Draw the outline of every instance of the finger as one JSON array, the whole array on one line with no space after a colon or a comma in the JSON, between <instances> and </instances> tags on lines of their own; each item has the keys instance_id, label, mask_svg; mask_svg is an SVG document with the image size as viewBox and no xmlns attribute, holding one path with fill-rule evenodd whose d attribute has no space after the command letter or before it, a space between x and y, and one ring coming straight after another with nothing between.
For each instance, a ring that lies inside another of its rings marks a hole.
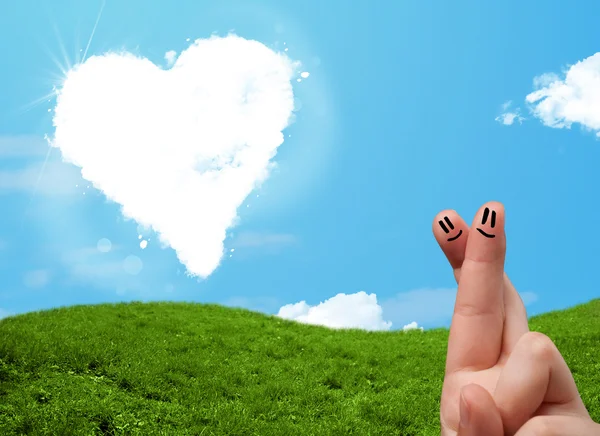
<instances>
[{"instance_id":1,"label":"finger","mask_svg":"<svg viewBox=\"0 0 600 436\"><path fill-rule=\"evenodd\" d=\"M502 343L502 350L499 362L504 363L508 358L521 337L529 331L529 328L526 309L520 296L506 274L504 275L504 304L505 310L504 329Z\"/></svg>"},{"instance_id":2,"label":"finger","mask_svg":"<svg viewBox=\"0 0 600 436\"><path fill-rule=\"evenodd\" d=\"M515 436L596 436L600 435L600 425L595 423L589 419L567 416L536 416L530 420L519 429Z\"/></svg>"},{"instance_id":3,"label":"finger","mask_svg":"<svg viewBox=\"0 0 600 436\"><path fill-rule=\"evenodd\" d=\"M466 247L469 231L469 227L461 217L453 210L444 210L436 215L433 222L432 228L434 236L440 247L444 253L454 271L455 277L458 283L458 278L464 260Z\"/></svg>"},{"instance_id":4,"label":"finger","mask_svg":"<svg viewBox=\"0 0 600 436\"><path fill-rule=\"evenodd\" d=\"M567 365L559 351L551 340L547 336L537 332L528 332L519 340L500 374L493 397L503 421L505 432L512 435L535 414L540 412L539 408L544 403L551 403L553 414L564 414L590 417L579 395L578 390L572 375Z\"/></svg>"},{"instance_id":5,"label":"finger","mask_svg":"<svg viewBox=\"0 0 600 436\"><path fill-rule=\"evenodd\" d=\"M469 229L466 223L455 210L444 210L436 215L433 221L432 230L437 241L453 269L454 275L457 283L459 282L469 233ZM521 336L529 331L527 315L523 302L520 296L505 273L504 280L504 296L505 314L501 362L505 362Z\"/></svg>"},{"instance_id":6,"label":"finger","mask_svg":"<svg viewBox=\"0 0 600 436\"><path fill-rule=\"evenodd\" d=\"M460 408L460 422L457 436L479 436L483 435L490 436L504 436L503 426L500 414L490 394L482 387L476 384L471 384L463 387L461 391Z\"/></svg>"},{"instance_id":7,"label":"finger","mask_svg":"<svg viewBox=\"0 0 600 436\"><path fill-rule=\"evenodd\" d=\"M521 297L508 277L505 272L504 279L504 300L505 314L501 356L498 362L505 363L518 341L529 329L527 314L524 304ZM459 267L453 270L458 284L461 273L461 268Z\"/></svg>"},{"instance_id":8,"label":"finger","mask_svg":"<svg viewBox=\"0 0 600 436\"><path fill-rule=\"evenodd\" d=\"M449 335L446 371L451 372L462 369L471 369L476 370L488 368L497 363L501 351L504 319L504 264L506 244L504 230L504 208L499 202L491 202L484 205L478 212L473 223L467 242L464 261L462 266L454 311Z\"/></svg>"},{"instance_id":9,"label":"finger","mask_svg":"<svg viewBox=\"0 0 600 436\"><path fill-rule=\"evenodd\" d=\"M504 300L505 314L501 356L499 360L500 363L505 363L520 338L529 331L527 313L521 297L508 277L505 272L504 279ZM461 267L454 270L456 281L459 282L461 273Z\"/></svg>"}]
</instances>

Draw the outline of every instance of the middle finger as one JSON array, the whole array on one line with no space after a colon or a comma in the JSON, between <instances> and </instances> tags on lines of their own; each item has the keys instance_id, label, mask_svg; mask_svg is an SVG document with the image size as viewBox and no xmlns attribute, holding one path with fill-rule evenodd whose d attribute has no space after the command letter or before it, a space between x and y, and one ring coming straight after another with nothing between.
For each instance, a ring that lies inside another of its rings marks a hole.
<instances>
[{"instance_id":1,"label":"middle finger","mask_svg":"<svg viewBox=\"0 0 600 436\"><path fill-rule=\"evenodd\" d=\"M446 367L447 373L463 369L479 370L488 368L497 363L502 347L504 319L504 265L506 245L504 230L504 208L499 202L491 202L484 205L477 213L470 232L465 251L465 258L461 269L460 278L450 332Z\"/></svg>"}]
</instances>

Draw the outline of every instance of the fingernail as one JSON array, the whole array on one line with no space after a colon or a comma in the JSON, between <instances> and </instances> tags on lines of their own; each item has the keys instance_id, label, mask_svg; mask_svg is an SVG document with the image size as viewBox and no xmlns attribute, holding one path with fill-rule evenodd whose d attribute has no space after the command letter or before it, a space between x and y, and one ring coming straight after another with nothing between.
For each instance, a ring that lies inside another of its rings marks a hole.
<instances>
[{"instance_id":1,"label":"fingernail","mask_svg":"<svg viewBox=\"0 0 600 436\"><path fill-rule=\"evenodd\" d=\"M461 392L460 399L460 424L462 428L466 428L469 426L470 416L470 410L468 405L462 393Z\"/></svg>"}]
</instances>

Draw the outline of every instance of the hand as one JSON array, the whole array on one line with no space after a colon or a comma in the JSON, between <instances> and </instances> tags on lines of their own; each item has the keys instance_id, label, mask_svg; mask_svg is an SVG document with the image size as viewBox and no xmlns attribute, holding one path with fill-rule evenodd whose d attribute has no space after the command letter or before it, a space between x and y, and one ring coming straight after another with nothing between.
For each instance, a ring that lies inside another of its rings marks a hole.
<instances>
[{"instance_id":1,"label":"hand","mask_svg":"<svg viewBox=\"0 0 600 436\"><path fill-rule=\"evenodd\" d=\"M504 229L504 207L499 203L492 202L485 205L477 212L471 233L465 222L453 211L444 211L437 215L433 225L434 234L454 270L455 279L459 284L450 332L440 414L442 435L530 436L539 435L600 435L600 426L592 421L580 398L571 373L559 352L547 336L529 331L525 308L520 297L504 272L506 244Z\"/></svg>"}]
</instances>

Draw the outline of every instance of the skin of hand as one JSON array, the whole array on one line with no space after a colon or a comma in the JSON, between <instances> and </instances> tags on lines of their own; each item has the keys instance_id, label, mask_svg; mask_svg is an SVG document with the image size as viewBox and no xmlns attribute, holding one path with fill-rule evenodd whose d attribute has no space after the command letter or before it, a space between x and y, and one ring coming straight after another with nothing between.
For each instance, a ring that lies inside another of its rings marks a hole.
<instances>
[{"instance_id":1,"label":"skin of hand","mask_svg":"<svg viewBox=\"0 0 600 436\"><path fill-rule=\"evenodd\" d=\"M506 240L504 229L505 216L503 204L491 201L480 208L470 229L462 218L453 210L441 211L433 222L433 233L453 269L458 288L450 331L440 411L441 436L502 436L506 435L529 436L600 436L600 426L592 421L580 397L570 370L553 342L543 334L529 331L527 316L522 300L504 271Z\"/></svg>"}]
</instances>

